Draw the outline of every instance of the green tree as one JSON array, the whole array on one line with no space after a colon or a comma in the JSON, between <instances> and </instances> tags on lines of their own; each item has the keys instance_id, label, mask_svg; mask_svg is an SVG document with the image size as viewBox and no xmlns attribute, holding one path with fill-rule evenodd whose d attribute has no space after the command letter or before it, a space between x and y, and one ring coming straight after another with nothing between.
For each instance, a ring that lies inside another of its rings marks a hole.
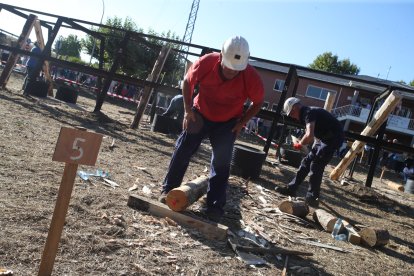
<instances>
[{"instance_id":1,"label":"green tree","mask_svg":"<svg viewBox=\"0 0 414 276\"><path fill-rule=\"evenodd\" d=\"M55 43L54 47L54 51L60 55L65 56L80 58L80 54L82 47L81 40L79 40L77 36L72 34L71 34L67 37L59 36L59 37Z\"/></svg>"},{"instance_id":2,"label":"green tree","mask_svg":"<svg viewBox=\"0 0 414 276\"><path fill-rule=\"evenodd\" d=\"M409 84L409 85L414 87L414 80L412 80Z\"/></svg>"},{"instance_id":3,"label":"green tree","mask_svg":"<svg viewBox=\"0 0 414 276\"><path fill-rule=\"evenodd\" d=\"M166 42L152 38L146 38L134 36L129 40L125 53L121 58L118 73L123 73L127 75L144 79L150 74L161 47ZM105 24L121 30L108 29L106 28L93 29L104 34L106 38L104 62L108 64L112 64L124 35L124 30L143 33L142 29L138 28L131 18L127 17L123 19L116 16L112 18L108 18ZM175 51L171 51L163 69L163 82L170 84L177 84L179 77L174 77L175 68L182 66L180 61L177 59ZM99 58L100 46L100 40L96 40L91 36L87 36L82 42L83 47L90 56L92 53L93 45L95 42L95 49L93 53L94 58ZM178 38L174 33L168 32L160 35L150 29L148 34L165 38L178 40ZM169 46L173 48L178 48L178 45L172 44Z\"/></svg>"},{"instance_id":4,"label":"green tree","mask_svg":"<svg viewBox=\"0 0 414 276\"><path fill-rule=\"evenodd\" d=\"M313 63L309 64L309 67L313 69L320 70L332 73L341 74L359 75L360 70L356 65L351 63L349 59L339 60L338 56L331 53L333 52L326 52L317 56Z\"/></svg>"}]
</instances>

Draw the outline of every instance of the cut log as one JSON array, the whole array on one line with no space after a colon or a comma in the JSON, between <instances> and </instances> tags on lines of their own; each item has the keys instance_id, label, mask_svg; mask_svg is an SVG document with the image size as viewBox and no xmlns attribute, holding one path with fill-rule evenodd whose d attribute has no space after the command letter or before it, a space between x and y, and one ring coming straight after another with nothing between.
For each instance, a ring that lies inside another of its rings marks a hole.
<instances>
[{"instance_id":1,"label":"cut log","mask_svg":"<svg viewBox=\"0 0 414 276\"><path fill-rule=\"evenodd\" d=\"M359 245L361 242L361 238L360 236L350 223L344 220L342 220L342 223L344 227L345 227L348 232L348 242L352 243L350 244Z\"/></svg>"},{"instance_id":2,"label":"cut log","mask_svg":"<svg viewBox=\"0 0 414 276\"><path fill-rule=\"evenodd\" d=\"M335 224L338 218L334 216L322 209L315 209L313 216L314 221L318 223L322 226L324 230L330 233L332 233Z\"/></svg>"},{"instance_id":3,"label":"cut log","mask_svg":"<svg viewBox=\"0 0 414 276\"><path fill-rule=\"evenodd\" d=\"M305 202L301 201L293 201L285 200L280 203L279 206L280 211L293 215L300 217L307 217L305 216L309 213L309 209Z\"/></svg>"},{"instance_id":4,"label":"cut log","mask_svg":"<svg viewBox=\"0 0 414 276\"><path fill-rule=\"evenodd\" d=\"M179 212L172 211L163 204L155 201L149 200L141 196L135 195L130 195L127 205L132 208L138 210L149 212L153 215L164 218L168 217L175 221L179 224L188 227L194 228L201 232L207 239L216 240L225 240L227 236L228 227L220 224L215 223L211 223L202 221L190 214Z\"/></svg>"},{"instance_id":5,"label":"cut log","mask_svg":"<svg viewBox=\"0 0 414 276\"><path fill-rule=\"evenodd\" d=\"M404 186L400 184L390 181L387 182L388 187L392 189L397 191L404 192Z\"/></svg>"},{"instance_id":6,"label":"cut log","mask_svg":"<svg viewBox=\"0 0 414 276\"><path fill-rule=\"evenodd\" d=\"M362 243L367 245L371 247L382 246L388 244L390 236L388 230L382 229L376 229L368 227L367 228L363 228L359 233L360 234Z\"/></svg>"},{"instance_id":7,"label":"cut log","mask_svg":"<svg viewBox=\"0 0 414 276\"><path fill-rule=\"evenodd\" d=\"M171 210L176 211L182 211L195 202L207 192L208 180L208 176L201 176L193 180L184 184L179 187L172 190L168 193L166 199L166 203Z\"/></svg>"}]
</instances>

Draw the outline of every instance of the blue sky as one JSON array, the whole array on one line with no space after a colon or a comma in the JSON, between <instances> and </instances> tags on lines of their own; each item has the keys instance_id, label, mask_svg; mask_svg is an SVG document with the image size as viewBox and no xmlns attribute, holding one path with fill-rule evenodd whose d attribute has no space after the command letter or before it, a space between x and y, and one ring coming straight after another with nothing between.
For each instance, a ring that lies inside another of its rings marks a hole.
<instances>
[{"instance_id":1,"label":"blue sky","mask_svg":"<svg viewBox=\"0 0 414 276\"><path fill-rule=\"evenodd\" d=\"M320 54L329 51L337 55L341 59L348 58L361 69L360 75L367 75L396 81L403 80L408 83L414 79L414 0L396 1L372 0L359 1L353 0L344 1L268 0L201 0L192 39L192 43L219 49L224 40L235 34L244 36L249 42L252 56L281 62L307 66ZM115 16L124 18L128 15L140 27L147 31L150 27L158 33L173 31L179 36L183 36L193 0L53 0L39 0L35 1L19 0L2 0L3 3L99 23L105 4L104 19ZM0 16L0 28L19 35L24 22L2 10ZM62 35L68 35L65 31ZM76 35L82 36L81 32Z\"/></svg>"}]
</instances>

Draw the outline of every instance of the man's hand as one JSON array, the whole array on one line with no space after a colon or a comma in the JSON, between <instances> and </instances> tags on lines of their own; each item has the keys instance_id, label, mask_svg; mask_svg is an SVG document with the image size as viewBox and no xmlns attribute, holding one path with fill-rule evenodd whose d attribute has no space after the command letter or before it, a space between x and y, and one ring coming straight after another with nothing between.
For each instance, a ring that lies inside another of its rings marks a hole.
<instances>
[{"instance_id":1,"label":"man's hand","mask_svg":"<svg viewBox=\"0 0 414 276\"><path fill-rule=\"evenodd\" d=\"M297 150L301 150L302 146L302 144L298 143L294 143L293 146L293 148Z\"/></svg>"},{"instance_id":2,"label":"man's hand","mask_svg":"<svg viewBox=\"0 0 414 276\"><path fill-rule=\"evenodd\" d=\"M187 112L185 112L184 116L183 125L183 129L185 129L186 130L188 126L190 121L195 122L196 120L195 115L193 110L189 109L189 111Z\"/></svg>"}]
</instances>

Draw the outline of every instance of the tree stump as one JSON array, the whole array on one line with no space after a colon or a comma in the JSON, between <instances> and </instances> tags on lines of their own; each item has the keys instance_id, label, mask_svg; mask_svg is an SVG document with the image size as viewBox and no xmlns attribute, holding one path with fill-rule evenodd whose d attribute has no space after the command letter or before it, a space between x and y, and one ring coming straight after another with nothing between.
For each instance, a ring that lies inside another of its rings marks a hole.
<instances>
[{"instance_id":1,"label":"tree stump","mask_svg":"<svg viewBox=\"0 0 414 276\"><path fill-rule=\"evenodd\" d=\"M207 192L208 180L208 176L201 176L191 181L184 184L179 187L172 190L168 193L166 199L166 203L171 210L176 211L182 211L195 202Z\"/></svg>"},{"instance_id":2,"label":"tree stump","mask_svg":"<svg viewBox=\"0 0 414 276\"><path fill-rule=\"evenodd\" d=\"M361 237L362 243L367 245L371 247L379 246L383 246L389 243L389 234L388 230L371 228L367 227L369 228L364 228L358 233Z\"/></svg>"},{"instance_id":3,"label":"tree stump","mask_svg":"<svg viewBox=\"0 0 414 276\"><path fill-rule=\"evenodd\" d=\"M324 230L330 233L332 233L335 224L338 218L334 216L322 209L315 209L313 216L314 221L318 223L322 226Z\"/></svg>"},{"instance_id":4,"label":"tree stump","mask_svg":"<svg viewBox=\"0 0 414 276\"><path fill-rule=\"evenodd\" d=\"M305 202L301 201L294 201L284 200L286 201L282 201L279 205L279 209L283 212L286 213L300 217L307 217L305 216L309 213L309 209Z\"/></svg>"}]
</instances>

